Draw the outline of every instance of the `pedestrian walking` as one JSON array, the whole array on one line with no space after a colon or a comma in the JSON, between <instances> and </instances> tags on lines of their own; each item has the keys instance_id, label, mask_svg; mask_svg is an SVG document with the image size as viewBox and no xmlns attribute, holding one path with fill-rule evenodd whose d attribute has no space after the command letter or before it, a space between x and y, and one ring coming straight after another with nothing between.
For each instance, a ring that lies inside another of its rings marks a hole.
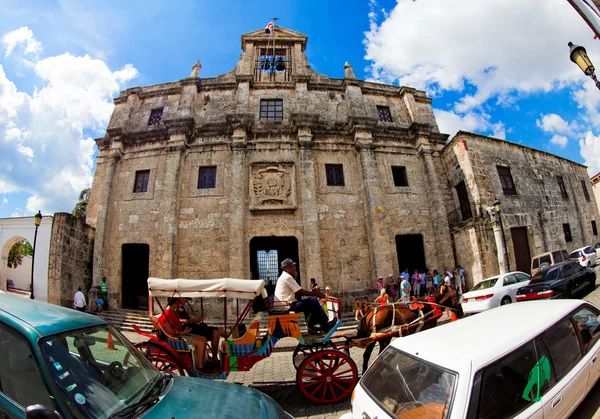
<instances>
[{"instance_id":1,"label":"pedestrian walking","mask_svg":"<svg viewBox=\"0 0 600 419\"><path fill-rule=\"evenodd\" d=\"M400 285L401 297L400 301L405 302L411 301L410 300L411 290L411 286L409 280L405 277L401 277L403 278Z\"/></svg>"},{"instance_id":2,"label":"pedestrian walking","mask_svg":"<svg viewBox=\"0 0 600 419\"><path fill-rule=\"evenodd\" d=\"M425 270L419 274L420 276L420 282L419 295L421 296L425 296L426 294L426 270Z\"/></svg>"},{"instance_id":3,"label":"pedestrian walking","mask_svg":"<svg viewBox=\"0 0 600 419\"><path fill-rule=\"evenodd\" d=\"M452 284L453 276L447 269L448 268L444 267L444 285L450 288L452 288Z\"/></svg>"},{"instance_id":4,"label":"pedestrian walking","mask_svg":"<svg viewBox=\"0 0 600 419\"><path fill-rule=\"evenodd\" d=\"M316 281L316 278L310 278L310 290L313 290L320 291L321 288Z\"/></svg>"},{"instance_id":5,"label":"pedestrian walking","mask_svg":"<svg viewBox=\"0 0 600 419\"><path fill-rule=\"evenodd\" d=\"M108 310L108 297L107 290L106 279L107 278L103 277L99 284L101 293L102 294L103 304L103 308L104 310Z\"/></svg>"},{"instance_id":6,"label":"pedestrian walking","mask_svg":"<svg viewBox=\"0 0 600 419\"><path fill-rule=\"evenodd\" d=\"M439 290L441 280L441 276L436 269L433 272L433 276L434 292L437 294Z\"/></svg>"},{"instance_id":7,"label":"pedestrian walking","mask_svg":"<svg viewBox=\"0 0 600 419\"><path fill-rule=\"evenodd\" d=\"M417 269L415 269L413 274L412 277L412 295L417 297L419 296L420 286L420 281L421 279L419 273Z\"/></svg>"},{"instance_id":8,"label":"pedestrian walking","mask_svg":"<svg viewBox=\"0 0 600 419\"><path fill-rule=\"evenodd\" d=\"M380 294L381 290L381 289L385 288L385 284L383 276L380 276L377 281L374 285L373 287L377 292L378 296Z\"/></svg>"},{"instance_id":9,"label":"pedestrian walking","mask_svg":"<svg viewBox=\"0 0 600 419\"><path fill-rule=\"evenodd\" d=\"M392 274L389 274L388 279L386 286L386 292L389 297L390 302L396 302L398 298L398 284Z\"/></svg>"},{"instance_id":10,"label":"pedestrian walking","mask_svg":"<svg viewBox=\"0 0 600 419\"><path fill-rule=\"evenodd\" d=\"M81 289L81 287L78 287L78 291L75 293L74 298L74 308L79 311L84 312L85 312L86 302L85 297Z\"/></svg>"},{"instance_id":11,"label":"pedestrian walking","mask_svg":"<svg viewBox=\"0 0 600 419\"><path fill-rule=\"evenodd\" d=\"M355 298L354 305L353 303L353 307L355 314L355 320L357 321L361 319L364 315L362 304L359 298Z\"/></svg>"},{"instance_id":12,"label":"pedestrian walking","mask_svg":"<svg viewBox=\"0 0 600 419\"><path fill-rule=\"evenodd\" d=\"M433 291L433 277L431 273L432 272L427 272L426 283L426 290L427 296L431 295Z\"/></svg>"}]
</instances>

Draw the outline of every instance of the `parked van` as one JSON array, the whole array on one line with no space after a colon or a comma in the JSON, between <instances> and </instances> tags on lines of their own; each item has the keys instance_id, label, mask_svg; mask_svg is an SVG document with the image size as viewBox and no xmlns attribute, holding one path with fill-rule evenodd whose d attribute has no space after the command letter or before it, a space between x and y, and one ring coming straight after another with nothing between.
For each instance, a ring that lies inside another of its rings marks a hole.
<instances>
[{"instance_id":1,"label":"parked van","mask_svg":"<svg viewBox=\"0 0 600 419\"><path fill-rule=\"evenodd\" d=\"M568 418L594 386L600 375L600 362L596 362L600 351L600 310L587 302L579 300L544 300L505 305L464 319L398 339L386 348L363 376L353 393L352 418L398 418L429 417L457 419L470 418Z\"/></svg>"},{"instance_id":2,"label":"parked van","mask_svg":"<svg viewBox=\"0 0 600 419\"><path fill-rule=\"evenodd\" d=\"M556 251L547 252L537 255L532 258L531 267L531 276L535 275L536 272L541 269L546 269L556 264L561 262L570 260L569 254L565 249Z\"/></svg>"}]
</instances>

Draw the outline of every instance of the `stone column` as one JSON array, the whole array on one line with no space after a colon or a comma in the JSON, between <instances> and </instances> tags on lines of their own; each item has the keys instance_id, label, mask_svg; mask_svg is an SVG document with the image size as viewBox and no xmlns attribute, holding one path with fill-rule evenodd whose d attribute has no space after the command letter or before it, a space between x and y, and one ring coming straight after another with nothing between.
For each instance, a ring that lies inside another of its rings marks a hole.
<instances>
[{"instance_id":1,"label":"stone column","mask_svg":"<svg viewBox=\"0 0 600 419\"><path fill-rule=\"evenodd\" d=\"M382 276L386 277L393 269L390 237L389 230L387 226L385 209L383 205L382 193L379 185L377 167L377 162L375 158L372 136L370 131L362 130L357 130L355 134L356 146L359 152L366 201L365 206L369 244L375 277Z\"/></svg>"},{"instance_id":2,"label":"stone column","mask_svg":"<svg viewBox=\"0 0 600 419\"><path fill-rule=\"evenodd\" d=\"M177 278L177 243L181 181L181 167L187 148L187 137L189 133L187 130L177 129L170 129L170 135L166 145L165 171L164 178L159 196L164 205L163 209L165 228L165 236L162 248L157 249L161 259L158 265L156 275L171 278Z\"/></svg>"},{"instance_id":3,"label":"stone column","mask_svg":"<svg viewBox=\"0 0 600 419\"><path fill-rule=\"evenodd\" d=\"M307 285L309 278L314 277L319 281L323 282L323 276L321 260L320 235L316 194L315 166L312 153L312 135L310 129L306 128L298 128L298 140L300 147L300 171L301 193L301 203L302 217L304 232L304 241L306 272L305 285Z\"/></svg>"},{"instance_id":4,"label":"stone column","mask_svg":"<svg viewBox=\"0 0 600 419\"><path fill-rule=\"evenodd\" d=\"M430 217L433 222L432 225L436 239L435 241L436 251L438 257L437 266L447 265L451 261L448 243L451 238L447 221L447 212L444 199L445 195L439 180L444 178L444 175L437 172L433 158L434 151L429 147L422 144L418 146L418 151L424 162L426 176L430 191L428 200L430 212Z\"/></svg>"},{"instance_id":5,"label":"stone column","mask_svg":"<svg viewBox=\"0 0 600 419\"><path fill-rule=\"evenodd\" d=\"M244 270L245 263L244 262L245 238L244 230L245 224L245 205L244 194L246 182L246 156L247 136L245 128L235 128L233 133L231 146L232 154L230 174L229 203L229 275L233 278L244 278L248 276Z\"/></svg>"},{"instance_id":6,"label":"stone column","mask_svg":"<svg viewBox=\"0 0 600 419\"><path fill-rule=\"evenodd\" d=\"M109 151L104 159L104 163L107 167L103 181L98 205L93 257L93 286L98 285L101 279L106 276L105 269L105 261L107 256L105 250L105 240L108 228L109 206L111 202L111 196L113 180L117 166L123 155L122 144L119 138L115 138ZM109 283L108 285L114 287L115 284Z\"/></svg>"},{"instance_id":7,"label":"stone column","mask_svg":"<svg viewBox=\"0 0 600 419\"><path fill-rule=\"evenodd\" d=\"M489 215L493 230L497 251L497 255L499 264L500 274L508 273L508 265L506 257L506 247L504 239L503 232L500 225L500 221L499 217L502 215L497 214L493 207L489 207L487 210Z\"/></svg>"}]
</instances>

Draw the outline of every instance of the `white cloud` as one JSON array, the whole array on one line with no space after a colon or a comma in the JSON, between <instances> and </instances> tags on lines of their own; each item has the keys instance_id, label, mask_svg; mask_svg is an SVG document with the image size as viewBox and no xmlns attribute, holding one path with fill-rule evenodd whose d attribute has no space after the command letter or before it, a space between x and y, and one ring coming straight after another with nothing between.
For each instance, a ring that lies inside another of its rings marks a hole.
<instances>
[{"instance_id":1,"label":"white cloud","mask_svg":"<svg viewBox=\"0 0 600 419\"><path fill-rule=\"evenodd\" d=\"M564 148L567 146L568 142L568 138L564 136L560 135L555 135L550 139L550 143L554 145L556 145L562 148Z\"/></svg>"},{"instance_id":2,"label":"white cloud","mask_svg":"<svg viewBox=\"0 0 600 419\"><path fill-rule=\"evenodd\" d=\"M59 211L71 211L76 203L79 192L91 184L95 144L92 138L84 134L84 130L101 134L109 120L113 107L112 98L122 89L124 84L139 74L131 63L116 71L111 71L105 62L86 56L76 56L67 53L35 61L34 69L38 77L37 86L31 95L18 90L13 82L9 80L0 64L0 194L23 192L29 194L25 210L17 209L14 214L32 214L41 209L44 214Z\"/></svg>"},{"instance_id":3,"label":"white cloud","mask_svg":"<svg viewBox=\"0 0 600 419\"><path fill-rule=\"evenodd\" d=\"M3 200L3 204L7 204L8 202L8 200L4 195Z\"/></svg>"},{"instance_id":4,"label":"white cloud","mask_svg":"<svg viewBox=\"0 0 600 419\"><path fill-rule=\"evenodd\" d=\"M588 174L592 176L600 172L600 136L595 136L591 131L585 132L585 137L579 140L580 152L581 155L584 160L584 164L588 166Z\"/></svg>"},{"instance_id":5,"label":"white cloud","mask_svg":"<svg viewBox=\"0 0 600 419\"><path fill-rule=\"evenodd\" d=\"M539 118L536 122L536 125L543 131L549 133L567 134L571 133L574 128L566 121L560 116L556 114L547 114L542 116L541 121Z\"/></svg>"},{"instance_id":6,"label":"white cloud","mask_svg":"<svg viewBox=\"0 0 600 419\"><path fill-rule=\"evenodd\" d=\"M2 42L5 48L5 57L7 57L14 51L17 46L24 46L24 54L34 54L36 57L43 49L42 44L34 38L32 30L25 26L5 34L2 38Z\"/></svg>"},{"instance_id":7,"label":"white cloud","mask_svg":"<svg viewBox=\"0 0 600 419\"><path fill-rule=\"evenodd\" d=\"M424 89L434 96L447 89L467 93L455 103L455 111L466 113L494 98L502 105L510 104L519 95L556 89L570 83L582 81L582 73L568 58L567 41L591 44L591 31L566 0L490 0L484 1L462 0L401 0L382 23L373 25L366 35L366 59L371 60L371 75L376 79ZM597 50L589 48L588 53L598 61ZM465 89L467 84L474 86L474 91Z\"/></svg>"},{"instance_id":8,"label":"white cloud","mask_svg":"<svg viewBox=\"0 0 600 419\"><path fill-rule=\"evenodd\" d=\"M469 112L462 114L450 111L446 111L434 108L433 110L439 127L440 131L444 133L449 134L451 139L459 130L474 132L486 132L497 138L505 139L505 128L503 122L498 122L494 123L490 121L490 116L481 112Z\"/></svg>"}]
</instances>

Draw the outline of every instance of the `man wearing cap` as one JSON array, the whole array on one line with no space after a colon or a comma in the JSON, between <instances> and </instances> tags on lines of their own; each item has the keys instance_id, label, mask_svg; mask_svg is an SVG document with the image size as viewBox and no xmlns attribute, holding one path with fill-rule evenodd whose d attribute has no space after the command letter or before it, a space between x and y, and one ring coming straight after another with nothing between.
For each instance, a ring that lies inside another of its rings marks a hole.
<instances>
[{"instance_id":1,"label":"man wearing cap","mask_svg":"<svg viewBox=\"0 0 600 419\"><path fill-rule=\"evenodd\" d=\"M300 312L304 313L309 331L312 334L320 332L327 333L335 323L335 321L330 323L318 299L325 298L324 294L317 290L304 290L297 283L295 279L296 273L296 264L292 259L288 258L281 262L282 273L278 279L275 290L275 302L273 310L278 311L287 311L289 307L295 312ZM317 323L320 327L319 331L314 327ZM309 297L303 299L300 297Z\"/></svg>"}]
</instances>

